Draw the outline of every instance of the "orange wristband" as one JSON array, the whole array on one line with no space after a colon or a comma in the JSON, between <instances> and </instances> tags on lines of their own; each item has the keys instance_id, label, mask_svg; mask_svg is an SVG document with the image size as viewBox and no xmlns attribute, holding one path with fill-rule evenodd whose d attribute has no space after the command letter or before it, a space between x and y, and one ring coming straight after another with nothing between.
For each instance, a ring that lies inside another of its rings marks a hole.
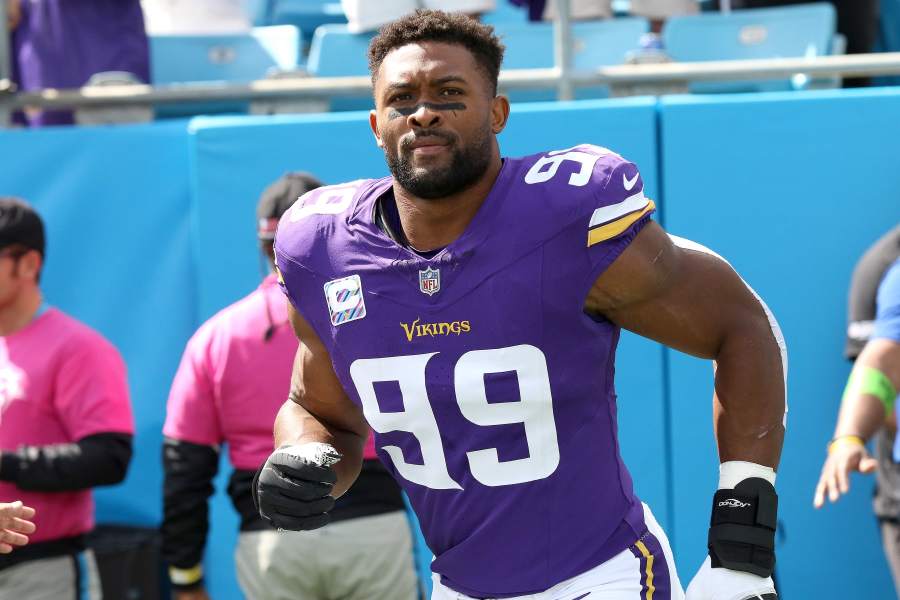
<instances>
[{"instance_id":1,"label":"orange wristband","mask_svg":"<svg viewBox=\"0 0 900 600\"><path fill-rule=\"evenodd\" d=\"M864 447L865 445L865 441L862 437L855 435L843 435L835 438L830 441L827 447L828 454L832 453L834 446L841 445L848 443Z\"/></svg>"}]
</instances>

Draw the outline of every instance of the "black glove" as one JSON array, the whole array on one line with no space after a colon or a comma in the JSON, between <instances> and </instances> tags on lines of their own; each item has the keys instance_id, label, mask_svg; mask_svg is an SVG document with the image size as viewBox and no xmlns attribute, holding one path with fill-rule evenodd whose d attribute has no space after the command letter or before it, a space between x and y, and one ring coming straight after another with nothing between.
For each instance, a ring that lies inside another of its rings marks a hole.
<instances>
[{"instance_id":1,"label":"black glove","mask_svg":"<svg viewBox=\"0 0 900 600\"><path fill-rule=\"evenodd\" d=\"M295 446L284 446L274 451L255 475L252 487L253 501L262 518L277 528L288 530L312 530L325 526L330 520L328 513L333 507L336 500L330 495L337 477L332 465L340 459L340 454L327 444L308 443Z\"/></svg>"}]
</instances>

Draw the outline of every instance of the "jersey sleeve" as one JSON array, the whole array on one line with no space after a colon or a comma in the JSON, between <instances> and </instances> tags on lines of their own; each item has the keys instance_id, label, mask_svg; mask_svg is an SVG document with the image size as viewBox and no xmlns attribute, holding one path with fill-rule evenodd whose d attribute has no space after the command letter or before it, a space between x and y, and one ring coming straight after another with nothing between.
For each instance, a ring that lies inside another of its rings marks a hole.
<instances>
[{"instance_id":1,"label":"jersey sleeve","mask_svg":"<svg viewBox=\"0 0 900 600\"><path fill-rule=\"evenodd\" d=\"M586 250L590 268L591 283L615 260L647 223L655 211L655 203L645 195L643 179L637 166L616 153L601 147L585 145L577 147L569 152L583 155L580 160L586 161L593 157L594 162L589 178L578 196L576 209L577 215L574 234ZM578 188L580 173L576 173L567 180L569 190Z\"/></svg>"},{"instance_id":2,"label":"jersey sleeve","mask_svg":"<svg viewBox=\"0 0 900 600\"><path fill-rule=\"evenodd\" d=\"M877 310L872 339L888 339L900 344L900 259L897 259L885 274L879 286L877 297Z\"/></svg>"},{"instance_id":3,"label":"jersey sleeve","mask_svg":"<svg viewBox=\"0 0 900 600\"><path fill-rule=\"evenodd\" d=\"M128 389L125 363L115 347L97 334L92 332L74 338L56 374L54 405L69 435L73 442L97 433L119 433L134 434L134 424Z\"/></svg>"},{"instance_id":4,"label":"jersey sleeve","mask_svg":"<svg viewBox=\"0 0 900 600\"><path fill-rule=\"evenodd\" d=\"M211 353L212 330L208 323L196 333L188 343L173 381L167 403L166 417L163 432L166 437L202 445L213 446L219 444L223 437L220 427L216 402Z\"/></svg>"},{"instance_id":5,"label":"jersey sleeve","mask_svg":"<svg viewBox=\"0 0 900 600\"><path fill-rule=\"evenodd\" d=\"M327 252L321 252L321 246L334 232L336 223L350 208L362 181L355 181L344 184L320 187L304 194L282 217L279 223L274 243L276 271L280 287L295 308L300 311L300 291L304 286L307 274L327 271L329 266Z\"/></svg>"}]
</instances>

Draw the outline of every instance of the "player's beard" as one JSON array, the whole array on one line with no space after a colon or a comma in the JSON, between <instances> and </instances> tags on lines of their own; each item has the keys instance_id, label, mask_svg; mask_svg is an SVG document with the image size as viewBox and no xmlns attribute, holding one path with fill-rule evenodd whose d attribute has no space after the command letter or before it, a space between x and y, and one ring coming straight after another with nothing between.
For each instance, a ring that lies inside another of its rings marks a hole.
<instances>
[{"instance_id":1,"label":"player's beard","mask_svg":"<svg viewBox=\"0 0 900 600\"><path fill-rule=\"evenodd\" d=\"M442 132L420 132L419 137L429 136L440 137L452 145L450 164L440 167L415 167L412 162L413 151L410 146L415 138L402 141L400 151L389 151L386 146L385 152L389 168L396 181L406 190L415 196L424 199L438 199L450 196L468 189L482 177L489 167L491 158L491 138L489 128L484 134L467 146L458 145L459 138Z\"/></svg>"}]
</instances>

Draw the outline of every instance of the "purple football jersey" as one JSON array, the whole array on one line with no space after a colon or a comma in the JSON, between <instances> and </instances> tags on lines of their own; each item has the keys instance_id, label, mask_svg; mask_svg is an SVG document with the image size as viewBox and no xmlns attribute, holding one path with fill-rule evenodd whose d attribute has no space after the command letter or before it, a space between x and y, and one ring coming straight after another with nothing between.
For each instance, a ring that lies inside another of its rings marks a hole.
<instances>
[{"instance_id":1,"label":"purple football jersey","mask_svg":"<svg viewBox=\"0 0 900 600\"><path fill-rule=\"evenodd\" d=\"M302 197L282 218L275 243L277 265L288 297L328 348L337 375L351 400L360 404L374 432L378 454L407 492L435 558L431 567L448 587L473 597L506 597L542 591L600 564L633 544L645 530L642 509L619 453L613 375L619 327L583 313L585 298L593 282L620 254L654 212L636 167L605 148L583 146L504 162L494 186L463 235L429 260L394 242L374 221L376 201L393 186L391 177L316 189Z\"/></svg>"}]
</instances>

